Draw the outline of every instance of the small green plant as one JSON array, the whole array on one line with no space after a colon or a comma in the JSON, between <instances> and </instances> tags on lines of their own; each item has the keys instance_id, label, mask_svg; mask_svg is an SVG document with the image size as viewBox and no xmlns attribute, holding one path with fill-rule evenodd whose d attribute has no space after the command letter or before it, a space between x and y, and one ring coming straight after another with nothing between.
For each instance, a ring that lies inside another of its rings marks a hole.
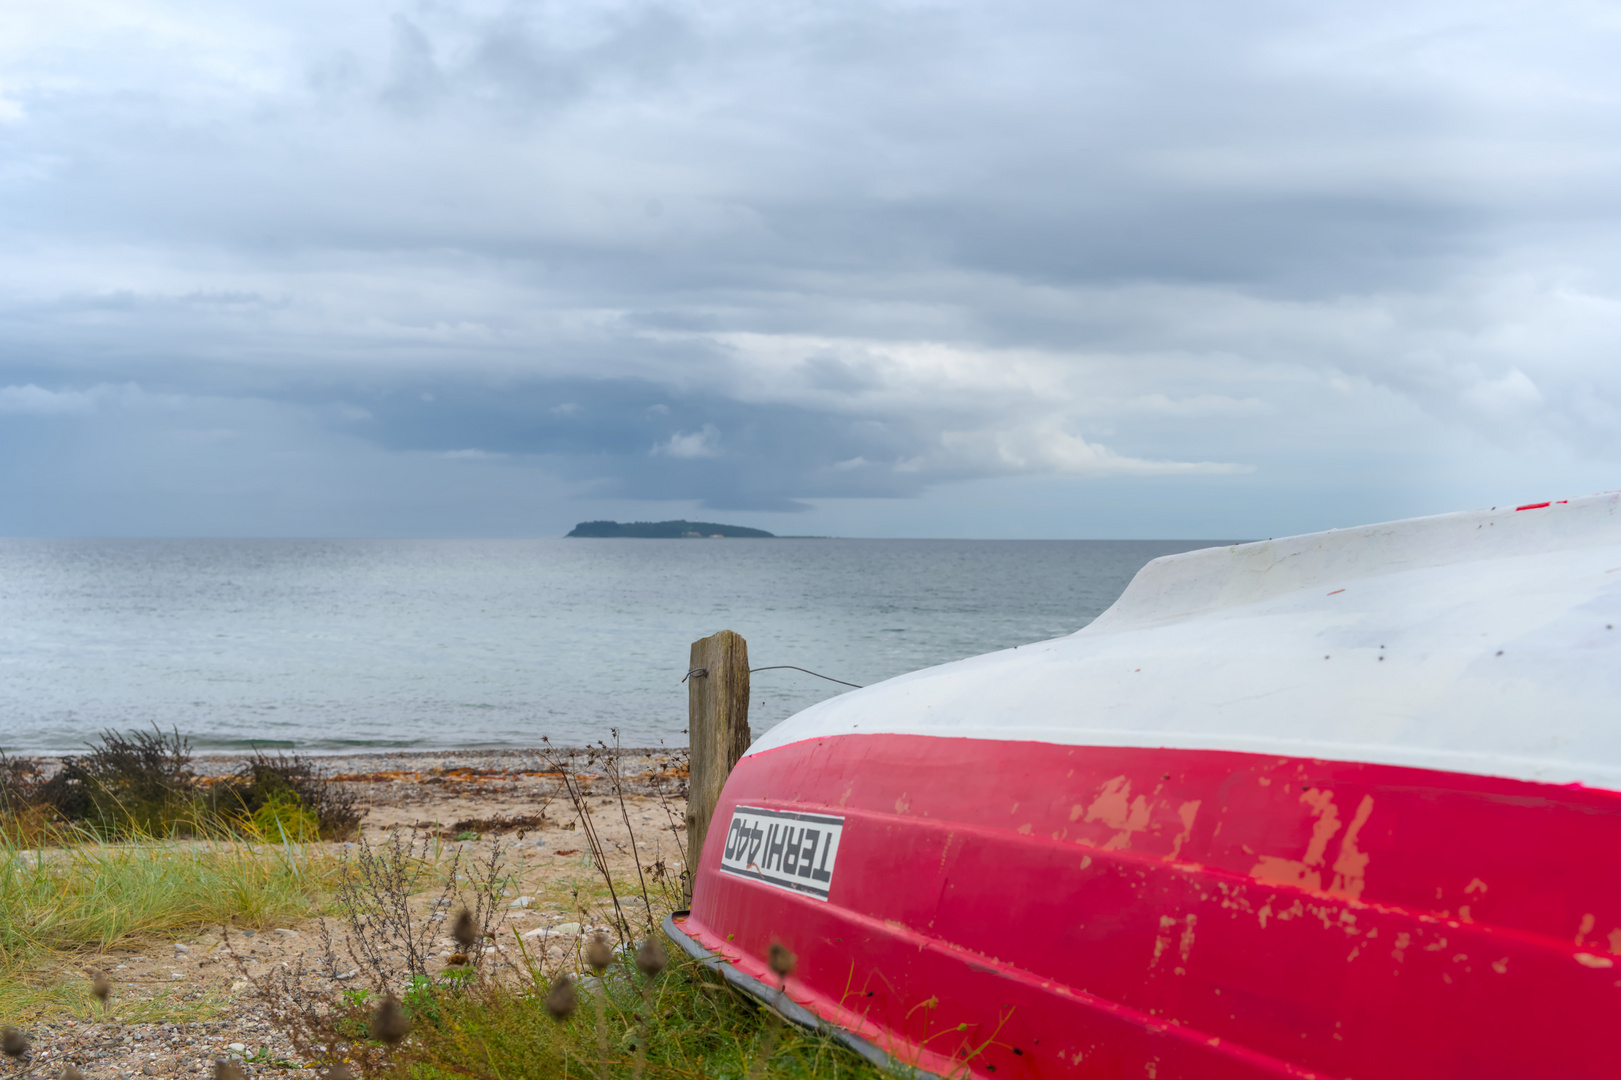
<instances>
[{"instance_id":1,"label":"small green plant","mask_svg":"<svg viewBox=\"0 0 1621 1080\"><path fill-rule=\"evenodd\" d=\"M415 975L408 980L402 998L402 1002L406 1015L412 1019L432 1023L438 1021L439 1015L434 992L434 979L424 975Z\"/></svg>"},{"instance_id":2,"label":"small green plant","mask_svg":"<svg viewBox=\"0 0 1621 1080\"><path fill-rule=\"evenodd\" d=\"M270 841L278 840L303 843L319 840L321 831L319 818L290 791L278 791L251 815L252 831Z\"/></svg>"}]
</instances>

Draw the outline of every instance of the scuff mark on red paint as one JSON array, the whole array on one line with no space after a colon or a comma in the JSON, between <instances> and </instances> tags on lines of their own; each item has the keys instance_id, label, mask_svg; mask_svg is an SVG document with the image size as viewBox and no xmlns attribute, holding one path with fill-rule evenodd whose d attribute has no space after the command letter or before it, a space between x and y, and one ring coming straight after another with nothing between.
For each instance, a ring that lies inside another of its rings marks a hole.
<instances>
[{"instance_id":1,"label":"scuff mark on red paint","mask_svg":"<svg viewBox=\"0 0 1621 1080\"><path fill-rule=\"evenodd\" d=\"M1178 810L1178 815L1182 822L1183 828L1174 839L1170 857L1173 860L1177 859L1184 843L1190 838L1195 820L1202 800L1193 800L1182 803Z\"/></svg>"},{"instance_id":2,"label":"scuff mark on red paint","mask_svg":"<svg viewBox=\"0 0 1621 1080\"><path fill-rule=\"evenodd\" d=\"M1132 800L1130 781L1123 775L1105 782L1084 816L1086 822L1100 821L1109 827L1119 831L1101 846L1106 850L1130 849L1132 834L1145 831L1150 823L1150 808L1146 798L1140 795Z\"/></svg>"},{"instance_id":3,"label":"scuff mark on red paint","mask_svg":"<svg viewBox=\"0 0 1621 1080\"><path fill-rule=\"evenodd\" d=\"M1331 790L1306 790L1300 796L1300 801L1310 807L1316 820L1303 857L1297 860L1279 856L1261 855L1249 873L1258 880L1296 886L1314 891L1322 891L1322 872L1328 844L1341 825Z\"/></svg>"},{"instance_id":4,"label":"scuff mark on red paint","mask_svg":"<svg viewBox=\"0 0 1621 1080\"><path fill-rule=\"evenodd\" d=\"M1356 899L1360 898L1365 885L1365 872L1371 856L1358 848L1358 836L1371 815L1374 803L1372 795L1364 795L1341 843L1340 854L1333 865L1334 875L1329 891Z\"/></svg>"}]
</instances>

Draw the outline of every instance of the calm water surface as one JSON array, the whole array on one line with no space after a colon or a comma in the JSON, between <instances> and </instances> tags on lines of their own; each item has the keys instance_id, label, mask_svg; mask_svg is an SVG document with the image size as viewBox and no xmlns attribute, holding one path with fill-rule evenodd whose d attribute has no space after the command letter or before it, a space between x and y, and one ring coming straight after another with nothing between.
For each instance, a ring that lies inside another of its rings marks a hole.
<instances>
[{"instance_id":1,"label":"calm water surface","mask_svg":"<svg viewBox=\"0 0 1621 1080\"><path fill-rule=\"evenodd\" d=\"M517 541L284 540L12 540L0 540L0 749L10 752L76 749L105 727L174 726L200 748L235 748L253 744L304 748L533 746L544 735L567 745L604 738L617 726L626 745L684 744L686 693L681 684L691 640L728 627L746 636L753 665L795 664L861 685L970 655L1072 633L1108 607L1142 564L1157 556L1210 545L1210 541L919 541L865 540L675 541L541 539ZM845 689L789 670L754 675L750 723L757 735L798 710Z\"/></svg>"}]
</instances>

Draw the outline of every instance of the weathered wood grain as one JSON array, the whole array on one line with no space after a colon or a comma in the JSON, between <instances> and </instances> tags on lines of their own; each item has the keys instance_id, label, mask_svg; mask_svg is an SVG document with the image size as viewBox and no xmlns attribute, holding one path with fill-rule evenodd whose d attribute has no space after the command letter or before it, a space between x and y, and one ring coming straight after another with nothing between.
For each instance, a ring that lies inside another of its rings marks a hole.
<instances>
[{"instance_id":1,"label":"weathered wood grain","mask_svg":"<svg viewBox=\"0 0 1621 1080\"><path fill-rule=\"evenodd\" d=\"M688 837L687 863L689 870L686 889L689 905L692 891L692 873L696 870L713 813L728 775L751 743L748 719L750 680L746 640L733 631L723 631L692 643L690 654L689 709L690 780L686 821Z\"/></svg>"}]
</instances>

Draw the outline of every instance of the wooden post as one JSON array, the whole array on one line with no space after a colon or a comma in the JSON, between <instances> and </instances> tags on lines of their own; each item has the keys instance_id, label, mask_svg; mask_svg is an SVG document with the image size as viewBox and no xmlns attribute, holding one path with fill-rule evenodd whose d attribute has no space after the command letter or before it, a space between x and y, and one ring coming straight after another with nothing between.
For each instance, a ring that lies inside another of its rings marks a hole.
<instances>
[{"instance_id":1,"label":"wooden post","mask_svg":"<svg viewBox=\"0 0 1621 1080\"><path fill-rule=\"evenodd\" d=\"M728 774L749 747L748 705L750 688L749 664L745 639L733 631L723 631L692 643L689 667L689 732L690 766L689 793L686 817L688 877L686 883L686 905L690 907L693 881L714 811Z\"/></svg>"}]
</instances>

